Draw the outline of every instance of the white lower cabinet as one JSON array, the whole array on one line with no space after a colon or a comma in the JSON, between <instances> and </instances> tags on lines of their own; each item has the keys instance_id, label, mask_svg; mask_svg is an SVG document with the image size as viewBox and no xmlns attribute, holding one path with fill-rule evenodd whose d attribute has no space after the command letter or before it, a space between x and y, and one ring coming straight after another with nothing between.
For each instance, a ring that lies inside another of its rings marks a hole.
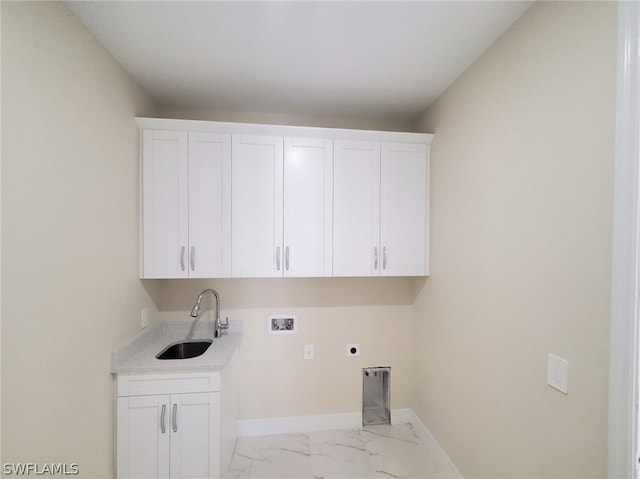
<instances>
[{"instance_id":1,"label":"white lower cabinet","mask_svg":"<svg viewBox=\"0 0 640 479\"><path fill-rule=\"evenodd\" d=\"M117 420L117 478L222 478L229 465L222 462L222 423L220 381L219 372L198 374L136 375L118 376ZM226 440L235 443L235 435L226 433Z\"/></svg>"}]
</instances>

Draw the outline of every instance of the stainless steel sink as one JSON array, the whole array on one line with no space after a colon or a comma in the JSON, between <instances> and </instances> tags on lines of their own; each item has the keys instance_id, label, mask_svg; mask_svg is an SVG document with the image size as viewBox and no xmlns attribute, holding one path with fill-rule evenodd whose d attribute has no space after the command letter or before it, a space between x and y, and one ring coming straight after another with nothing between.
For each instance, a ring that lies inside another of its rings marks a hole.
<instances>
[{"instance_id":1,"label":"stainless steel sink","mask_svg":"<svg viewBox=\"0 0 640 479\"><path fill-rule=\"evenodd\" d=\"M185 359L197 357L203 354L212 344L213 340L209 339L199 339L195 340L187 340L174 343L169 345L156 355L157 359L165 360L170 359Z\"/></svg>"}]
</instances>

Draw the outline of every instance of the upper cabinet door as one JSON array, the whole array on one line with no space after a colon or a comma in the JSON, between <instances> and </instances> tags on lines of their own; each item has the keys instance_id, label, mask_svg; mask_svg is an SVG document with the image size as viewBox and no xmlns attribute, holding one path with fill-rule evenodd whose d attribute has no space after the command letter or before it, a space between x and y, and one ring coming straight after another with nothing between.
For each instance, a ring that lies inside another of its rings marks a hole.
<instances>
[{"instance_id":1,"label":"upper cabinet door","mask_svg":"<svg viewBox=\"0 0 640 479\"><path fill-rule=\"evenodd\" d=\"M234 135L232 141L232 212L231 216L232 228L232 277L264 277L281 276L284 265L284 252L282 243L283 225L282 203L283 199L283 137Z\"/></svg>"},{"instance_id":2,"label":"upper cabinet door","mask_svg":"<svg viewBox=\"0 0 640 479\"><path fill-rule=\"evenodd\" d=\"M394 143L383 143L381 147L381 207L380 240L381 253L379 274L387 276L417 276L427 274L426 256L427 250L427 198L426 194L427 182L427 155L426 144Z\"/></svg>"},{"instance_id":3,"label":"upper cabinet door","mask_svg":"<svg viewBox=\"0 0 640 479\"><path fill-rule=\"evenodd\" d=\"M365 276L378 275L381 253L379 249L380 189L380 144L376 142L348 141L334 141L334 183L333 234L333 276Z\"/></svg>"},{"instance_id":4,"label":"upper cabinet door","mask_svg":"<svg viewBox=\"0 0 640 479\"><path fill-rule=\"evenodd\" d=\"M188 170L187 161L188 137L186 132L143 130L142 165L142 232L143 254L141 272L142 278L183 278L188 276Z\"/></svg>"},{"instance_id":5,"label":"upper cabinet door","mask_svg":"<svg viewBox=\"0 0 640 479\"><path fill-rule=\"evenodd\" d=\"M188 274L190 278L210 278L229 277L231 273L231 181L231 135L202 133L189 133L189 231Z\"/></svg>"},{"instance_id":6,"label":"upper cabinet door","mask_svg":"<svg viewBox=\"0 0 640 479\"><path fill-rule=\"evenodd\" d=\"M305 277L332 276L332 206L333 160L332 141L321 139L285 138L284 145L284 265L283 272L284 276Z\"/></svg>"},{"instance_id":7,"label":"upper cabinet door","mask_svg":"<svg viewBox=\"0 0 640 479\"><path fill-rule=\"evenodd\" d=\"M230 277L230 175L231 135L193 133L153 130L143 130L142 176L142 215L143 219L142 238L142 278L177 278Z\"/></svg>"}]
</instances>

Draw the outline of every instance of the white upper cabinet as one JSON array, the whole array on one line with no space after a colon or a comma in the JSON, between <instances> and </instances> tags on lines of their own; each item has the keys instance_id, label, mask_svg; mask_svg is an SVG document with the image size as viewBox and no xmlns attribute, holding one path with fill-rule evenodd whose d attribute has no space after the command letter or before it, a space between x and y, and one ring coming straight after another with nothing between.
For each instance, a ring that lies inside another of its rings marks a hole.
<instances>
[{"instance_id":1,"label":"white upper cabinet","mask_svg":"<svg viewBox=\"0 0 640 479\"><path fill-rule=\"evenodd\" d=\"M428 168L426 144L341 141L335 143L334 190L333 276L414 276L427 274L427 199L426 192Z\"/></svg>"},{"instance_id":2,"label":"white upper cabinet","mask_svg":"<svg viewBox=\"0 0 640 479\"><path fill-rule=\"evenodd\" d=\"M187 277L186 258L188 243L188 133L182 132L144 130L143 135L142 176L142 235L143 249L142 278L158 278Z\"/></svg>"},{"instance_id":3,"label":"white upper cabinet","mask_svg":"<svg viewBox=\"0 0 640 479\"><path fill-rule=\"evenodd\" d=\"M138 118L142 133L141 278L208 278L241 277L420 276L428 274L428 219L429 145L433 135L410 133L350 130L179 120Z\"/></svg>"},{"instance_id":4,"label":"white upper cabinet","mask_svg":"<svg viewBox=\"0 0 640 479\"><path fill-rule=\"evenodd\" d=\"M230 182L231 166L231 136L207 133L189 133L189 140L189 277L194 278L229 277L231 273L231 186Z\"/></svg>"},{"instance_id":5,"label":"white upper cabinet","mask_svg":"<svg viewBox=\"0 0 640 479\"><path fill-rule=\"evenodd\" d=\"M284 140L284 260L283 276L306 277L331 276L332 258L331 250L332 240L332 196L333 156L331 140L308 138L288 138Z\"/></svg>"},{"instance_id":6,"label":"white upper cabinet","mask_svg":"<svg viewBox=\"0 0 640 479\"><path fill-rule=\"evenodd\" d=\"M375 142L336 141L334 147L334 187L333 238L333 276L365 276L378 275L379 251L380 185L380 144Z\"/></svg>"},{"instance_id":7,"label":"white upper cabinet","mask_svg":"<svg viewBox=\"0 0 640 479\"><path fill-rule=\"evenodd\" d=\"M331 242L331 212L332 146L330 140L240 135L233 135L232 173L232 277L325 276L331 274L330 246Z\"/></svg>"},{"instance_id":8,"label":"white upper cabinet","mask_svg":"<svg viewBox=\"0 0 640 479\"><path fill-rule=\"evenodd\" d=\"M380 206L380 241L381 255L378 274L388 276L417 276L426 275L428 271L427 258L427 163L426 144L385 143L381 144Z\"/></svg>"},{"instance_id":9,"label":"white upper cabinet","mask_svg":"<svg viewBox=\"0 0 640 479\"><path fill-rule=\"evenodd\" d=\"M225 277L230 275L230 187L229 182L231 154L231 136L222 134L180 132L157 130L144 130L142 154L142 255L141 278L190 278Z\"/></svg>"},{"instance_id":10,"label":"white upper cabinet","mask_svg":"<svg viewBox=\"0 0 640 479\"><path fill-rule=\"evenodd\" d=\"M232 172L232 277L269 277L282 275L283 259L282 233L283 229L282 207L283 187L283 137L252 136L248 135L233 135Z\"/></svg>"}]
</instances>

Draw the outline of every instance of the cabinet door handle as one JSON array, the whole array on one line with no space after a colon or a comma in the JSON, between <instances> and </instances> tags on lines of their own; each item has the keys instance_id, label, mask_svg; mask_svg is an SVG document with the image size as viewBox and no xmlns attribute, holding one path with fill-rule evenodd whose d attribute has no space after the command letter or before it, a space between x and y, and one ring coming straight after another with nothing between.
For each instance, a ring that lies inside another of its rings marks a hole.
<instances>
[{"instance_id":1,"label":"cabinet door handle","mask_svg":"<svg viewBox=\"0 0 640 479\"><path fill-rule=\"evenodd\" d=\"M378 247L374 247L374 270L377 270L378 268Z\"/></svg>"},{"instance_id":2,"label":"cabinet door handle","mask_svg":"<svg viewBox=\"0 0 640 479\"><path fill-rule=\"evenodd\" d=\"M174 402L173 407L172 424L173 432L177 432L177 403L175 403Z\"/></svg>"},{"instance_id":3,"label":"cabinet door handle","mask_svg":"<svg viewBox=\"0 0 640 479\"><path fill-rule=\"evenodd\" d=\"M279 272L281 267L280 260L281 247L277 245L276 251L276 263L277 269Z\"/></svg>"},{"instance_id":4,"label":"cabinet door handle","mask_svg":"<svg viewBox=\"0 0 640 479\"><path fill-rule=\"evenodd\" d=\"M180 258L180 262L181 270L184 271L185 271L185 246L183 246L181 247Z\"/></svg>"},{"instance_id":5,"label":"cabinet door handle","mask_svg":"<svg viewBox=\"0 0 640 479\"><path fill-rule=\"evenodd\" d=\"M190 253L190 263L191 271L194 271L195 269L195 246L191 246Z\"/></svg>"},{"instance_id":6,"label":"cabinet door handle","mask_svg":"<svg viewBox=\"0 0 640 479\"><path fill-rule=\"evenodd\" d=\"M164 434L166 432L165 423L166 407L166 403L162 405L161 414L161 424L160 422L161 432Z\"/></svg>"},{"instance_id":7,"label":"cabinet door handle","mask_svg":"<svg viewBox=\"0 0 640 479\"><path fill-rule=\"evenodd\" d=\"M289 247L288 245L285 249L285 266L286 270L289 270Z\"/></svg>"},{"instance_id":8,"label":"cabinet door handle","mask_svg":"<svg viewBox=\"0 0 640 479\"><path fill-rule=\"evenodd\" d=\"M386 247L387 246L383 247L383 260L382 258L383 265L383 269L386 270L387 266L387 249Z\"/></svg>"}]
</instances>

